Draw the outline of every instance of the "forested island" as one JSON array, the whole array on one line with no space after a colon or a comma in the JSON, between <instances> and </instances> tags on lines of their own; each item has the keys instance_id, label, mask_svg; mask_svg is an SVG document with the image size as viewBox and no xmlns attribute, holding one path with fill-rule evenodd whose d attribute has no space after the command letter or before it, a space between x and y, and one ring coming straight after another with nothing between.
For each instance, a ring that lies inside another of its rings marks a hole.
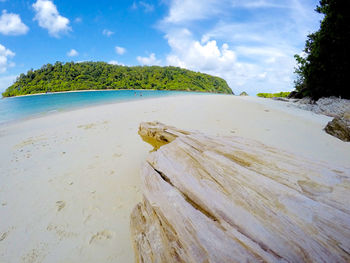
<instances>
[{"instance_id":1,"label":"forested island","mask_svg":"<svg viewBox=\"0 0 350 263\"><path fill-rule=\"evenodd\" d=\"M3 97L42 93L58 92L78 90L95 90L138 89L169 90L194 91L233 94L225 80L221 78L176 67L144 66L138 66L130 67L117 65L113 65L103 62L83 62L79 63L69 62L67 63L57 62L53 65L48 63L37 70L30 70L25 74L21 74L16 80L14 84L9 87L2 93Z\"/></svg>"}]
</instances>

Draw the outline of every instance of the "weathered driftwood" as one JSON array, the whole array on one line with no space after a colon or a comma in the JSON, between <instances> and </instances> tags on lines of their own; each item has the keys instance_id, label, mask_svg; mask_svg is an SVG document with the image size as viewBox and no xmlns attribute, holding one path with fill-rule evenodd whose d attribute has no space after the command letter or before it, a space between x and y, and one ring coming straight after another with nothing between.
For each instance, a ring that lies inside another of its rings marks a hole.
<instances>
[{"instance_id":1,"label":"weathered driftwood","mask_svg":"<svg viewBox=\"0 0 350 263\"><path fill-rule=\"evenodd\" d=\"M302 158L267 146L254 141L232 136L228 137L215 137L196 132L187 132L158 123L142 123L139 132L143 139L160 148L150 154L141 174L143 182L143 202L137 205L131 215L131 227L137 262L350 262L350 169L330 165Z\"/></svg>"}]
</instances>

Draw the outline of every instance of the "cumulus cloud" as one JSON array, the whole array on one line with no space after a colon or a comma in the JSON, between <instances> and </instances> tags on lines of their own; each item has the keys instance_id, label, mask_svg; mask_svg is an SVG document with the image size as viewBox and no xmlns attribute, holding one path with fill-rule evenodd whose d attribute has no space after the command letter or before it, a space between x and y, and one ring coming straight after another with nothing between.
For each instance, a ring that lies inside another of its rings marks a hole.
<instances>
[{"instance_id":1,"label":"cumulus cloud","mask_svg":"<svg viewBox=\"0 0 350 263\"><path fill-rule=\"evenodd\" d=\"M115 65L119 65L124 66L124 64L119 62L115 60L112 60L108 62L108 64Z\"/></svg>"},{"instance_id":2,"label":"cumulus cloud","mask_svg":"<svg viewBox=\"0 0 350 263\"><path fill-rule=\"evenodd\" d=\"M79 55L78 51L74 49L71 49L68 53L67 51L67 56L72 57L74 57Z\"/></svg>"},{"instance_id":3,"label":"cumulus cloud","mask_svg":"<svg viewBox=\"0 0 350 263\"><path fill-rule=\"evenodd\" d=\"M72 30L69 24L69 19L60 15L55 5L52 1L48 0L38 0L32 5L36 13L34 20L38 21L39 26L48 30L48 31L51 36L58 37L63 33L66 33Z\"/></svg>"},{"instance_id":4,"label":"cumulus cloud","mask_svg":"<svg viewBox=\"0 0 350 263\"><path fill-rule=\"evenodd\" d=\"M119 55L123 55L126 51L126 49L122 47L118 46L115 47L115 52Z\"/></svg>"},{"instance_id":5,"label":"cumulus cloud","mask_svg":"<svg viewBox=\"0 0 350 263\"><path fill-rule=\"evenodd\" d=\"M270 92L293 89L294 68L295 64L293 55L300 52L303 48L307 34L317 29L320 17L313 11L316 4L309 1L293 0L247 0L243 1L233 0L168 0L169 12L158 24L158 28L163 31L171 50L166 58L166 64L178 66L219 76L226 79L231 88L237 93L244 90L251 94L265 91Z\"/></svg>"},{"instance_id":6,"label":"cumulus cloud","mask_svg":"<svg viewBox=\"0 0 350 263\"><path fill-rule=\"evenodd\" d=\"M176 32L173 32L166 36L172 51L167 57L167 64L181 67L222 77L227 80L234 82L236 86L242 86L248 78L255 77L252 72L256 71L256 67L252 64L239 62L235 51L229 47L228 43L223 43L220 47L215 40L212 40L202 43L194 39L190 31L186 29L183 29Z\"/></svg>"},{"instance_id":7,"label":"cumulus cloud","mask_svg":"<svg viewBox=\"0 0 350 263\"><path fill-rule=\"evenodd\" d=\"M159 65L161 64L161 60L158 60L155 55L156 54L152 53L147 57L145 57L137 56L137 61L142 65Z\"/></svg>"},{"instance_id":8,"label":"cumulus cloud","mask_svg":"<svg viewBox=\"0 0 350 263\"><path fill-rule=\"evenodd\" d=\"M0 45L0 73L2 73L6 72L7 68L12 66L15 64L8 60L16 55L15 54L15 53L11 51L12 50L6 48L6 47L1 44Z\"/></svg>"},{"instance_id":9,"label":"cumulus cloud","mask_svg":"<svg viewBox=\"0 0 350 263\"><path fill-rule=\"evenodd\" d=\"M0 33L4 34L5 35L22 35L27 33L29 29L21 20L20 16L17 14L11 13L7 13L7 10L3 10L1 15L0 18Z\"/></svg>"},{"instance_id":10,"label":"cumulus cloud","mask_svg":"<svg viewBox=\"0 0 350 263\"><path fill-rule=\"evenodd\" d=\"M176 34L167 35L169 45L172 49L172 53L167 58L168 64L174 64L179 63L178 66L183 66L195 69L202 68L200 69L211 71L223 66L231 68L236 62L236 55L234 51L229 49L228 45L225 43L219 48L216 41L212 40L202 44L198 41L193 40L190 33L186 28Z\"/></svg>"},{"instance_id":11,"label":"cumulus cloud","mask_svg":"<svg viewBox=\"0 0 350 263\"><path fill-rule=\"evenodd\" d=\"M114 34L114 32L107 29L104 29L102 32L102 34L108 37L109 37Z\"/></svg>"}]
</instances>

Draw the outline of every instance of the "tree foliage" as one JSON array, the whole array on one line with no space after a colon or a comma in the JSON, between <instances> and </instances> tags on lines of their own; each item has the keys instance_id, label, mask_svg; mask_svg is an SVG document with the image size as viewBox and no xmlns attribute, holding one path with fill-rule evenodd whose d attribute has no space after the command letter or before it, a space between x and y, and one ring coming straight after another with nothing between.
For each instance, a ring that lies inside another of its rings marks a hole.
<instances>
[{"instance_id":1,"label":"tree foliage","mask_svg":"<svg viewBox=\"0 0 350 263\"><path fill-rule=\"evenodd\" d=\"M279 97L284 98L289 96L290 92L280 92L278 93L258 93L257 96L259 97L268 98Z\"/></svg>"},{"instance_id":2,"label":"tree foliage","mask_svg":"<svg viewBox=\"0 0 350 263\"><path fill-rule=\"evenodd\" d=\"M321 0L315 11L325 15L321 22L320 29L316 32L309 35L305 45L304 51L307 55L304 57L295 55L298 65L295 71L298 77L295 82L295 86L297 91L297 95L301 97L309 96L316 100L321 97L338 96L345 98L350 98L350 90L347 78L350 72L349 62L350 64L350 7L349 0Z\"/></svg>"},{"instance_id":3,"label":"tree foliage","mask_svg":"<svg viewBox=\"0 0 350 263\"><path fill-rule=\"evenodd\" d=\"M41 93L66 91L77 90L87 90L91 89L95 90L108 89L142 89L165 90L177 90L192 91L211 92L232 94L232 91L223 79L205 74L176 67L142 66L130 67L116 65L112 65L102 62L88 62L76 63L72 62L66 63L57 62L53 65L48 63L37 70L30 70L25 74L21 74L17 79L15 83L9 87L3 94L4 97Z\"/></svg>"}]
</instances>

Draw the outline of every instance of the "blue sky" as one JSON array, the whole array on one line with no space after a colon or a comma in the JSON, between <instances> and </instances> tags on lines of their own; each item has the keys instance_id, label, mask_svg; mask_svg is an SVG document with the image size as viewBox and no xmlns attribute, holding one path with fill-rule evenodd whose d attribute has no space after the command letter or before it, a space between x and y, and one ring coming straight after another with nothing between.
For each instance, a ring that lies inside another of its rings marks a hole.
<instances>
[{"instance_id":1,"label":"blue sky","mask_svg":"<svg viewBox=\"0 0 350 263\"><path fill-rule=\"evenodd\" d=\"M293 70L295 63L293 55L302 51L307 35L318 29L321 18L314 10L318 0L164 0L126 1L88 0L84 1L48 0L0 0L0 92L13 82L16 76L32 68L36 69L47 63L74 61L104 61L112 64L133 65L172 65L223 77L236 94L246 90L251 96L259 92L272 92L292 90L294 77Z\"/></svg>"}]
</instances>

